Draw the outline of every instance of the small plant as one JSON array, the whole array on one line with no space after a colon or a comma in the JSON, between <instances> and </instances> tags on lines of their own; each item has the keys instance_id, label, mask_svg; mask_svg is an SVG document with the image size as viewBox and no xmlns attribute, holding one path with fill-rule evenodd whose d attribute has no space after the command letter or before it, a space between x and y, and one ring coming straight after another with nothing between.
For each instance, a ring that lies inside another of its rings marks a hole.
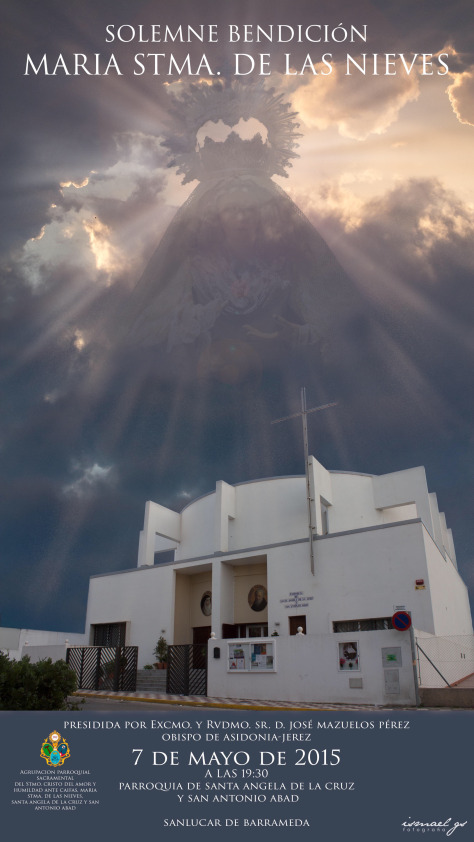
<instances>
[{"instance_id":1,"label":"small plant","mask_svg":"<svg viewBox=\"0 0 474 842\"><path fill-rule=\"evenodd\" d=\"M272 637L276 637L280 635L279 634L277 630L274 630L271 635Z\"/></svg>"},{"instance_id":2,"label":"small plant","mask_svg":"<svg viewBox=\"0 0 474 842\"><path fill-rule=\"evenodd\" d=\"M154 654L160 664L167 663L168 647L166 639L161 635L154 649Z\"/></svg>"},{"instance_id":3,"label":"small plant","mask_svg":"<svg viewBox=\"0 0 474 842\"><path fill-rule=\"evenodd\" d=\"M151 664L145 664L143 667L143 669L147 670L151 670L153 669L153 665Z\"/></svg>"},{"instance_id":4,"label":"small plant","mask_svg":"<svg viewBox=\"0 0 474 842\"><path fill-rule=\"evenodd\" d=\"M108 661L101 665L101 677L109 678L113 678L115 674L116 666L116 659ZM123 671L127 666L127 659L125 655L120 655L120 671Z\"/></svg>"}]
</instances>

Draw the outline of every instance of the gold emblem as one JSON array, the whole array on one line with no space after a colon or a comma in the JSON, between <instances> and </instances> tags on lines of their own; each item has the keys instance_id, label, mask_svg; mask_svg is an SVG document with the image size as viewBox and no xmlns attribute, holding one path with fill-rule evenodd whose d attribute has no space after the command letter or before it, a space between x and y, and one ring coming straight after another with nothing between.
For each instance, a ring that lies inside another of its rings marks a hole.
<instances>
[{"instance_id":1,"label":"gold emblem","mask_svg":"<svg viewBox=\"0 0 474 842\"><path fill-rule=\"evenodd\" d=\"M47 764L55 767L63 765L64 761L70 756L70 752L68 744L57 731L52 731L44 741L41 748L41 757L46 760Z\"/></svg>"}]
</instances>

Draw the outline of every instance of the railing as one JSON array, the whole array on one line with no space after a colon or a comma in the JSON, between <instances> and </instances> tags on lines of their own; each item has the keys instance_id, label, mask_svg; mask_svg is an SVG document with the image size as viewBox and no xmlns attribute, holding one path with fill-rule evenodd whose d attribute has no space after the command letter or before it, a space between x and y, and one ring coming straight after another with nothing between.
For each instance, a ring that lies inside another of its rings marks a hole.
<instances>
[{"instance_id":1,"label":"railing","mask_svg":"<svg viewBox=\"0 0 474 842\"><path fill-rule=\"evenodd\" d=\"M72 647L67 649L66 661L76 674L77 678L78 689L85 690L107 690L118 691L123 690L132 691L136 690L136 680L138 656L138 647L128 646L109 647L95 646L87 647Z\"/></svg>"},{"instance_id":2,"label":"railing","mask_svg":"<svg viewBox=\"0 0 474 842\"><path fill-rule=\"evenodd\" d=\"M167 693L181 695L206 695L207 691L207 644L189 644L185 645L173 645L168 647Z\"/></svg>"}]
</instances>

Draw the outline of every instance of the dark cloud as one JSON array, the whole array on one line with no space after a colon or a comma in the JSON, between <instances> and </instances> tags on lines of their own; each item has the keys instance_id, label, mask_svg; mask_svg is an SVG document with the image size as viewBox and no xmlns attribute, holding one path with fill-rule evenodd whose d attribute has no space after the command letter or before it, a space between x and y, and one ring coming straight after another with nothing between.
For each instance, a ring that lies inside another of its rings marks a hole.
<instances>
[{"instance_id":1,"label":"dark cloud","mask_svg":"<svg viewBox=\"0 0 474 842\"><path fill-rule=\"evenodd\" d=\"M408 0L375 0L373 6L378 9L391 28L392 33L396 33L397 49L418 52L428 52L435 53L447 45L453 46L459 54L463 54L465 63L472 64L474 60L474 54L470 29L472 25L472 9L469 3L458 0L449 6L440 0L433 2L421 2L414 4Z\"/></svg>"}]
</instances>

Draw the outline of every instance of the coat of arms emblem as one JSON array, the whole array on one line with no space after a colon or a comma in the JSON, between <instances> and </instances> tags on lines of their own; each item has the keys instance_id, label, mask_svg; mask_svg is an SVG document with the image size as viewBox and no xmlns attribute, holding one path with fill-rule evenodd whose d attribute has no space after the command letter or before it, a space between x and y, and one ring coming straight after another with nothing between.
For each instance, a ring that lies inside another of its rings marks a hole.
<instances>
[{"instance_id":1,"label":"coat of arms emblem","mask_svg":"<svg viewBox=\"0 0 474 842\"><path fill-rule=\"evenodd\" d=\"M55 767L63 765L65 759L69 757L70 753L68 744L57 731L52 731L44 741L41 747L41 757L46 760L47 764Z\"/></svg>"}]
</instances>

